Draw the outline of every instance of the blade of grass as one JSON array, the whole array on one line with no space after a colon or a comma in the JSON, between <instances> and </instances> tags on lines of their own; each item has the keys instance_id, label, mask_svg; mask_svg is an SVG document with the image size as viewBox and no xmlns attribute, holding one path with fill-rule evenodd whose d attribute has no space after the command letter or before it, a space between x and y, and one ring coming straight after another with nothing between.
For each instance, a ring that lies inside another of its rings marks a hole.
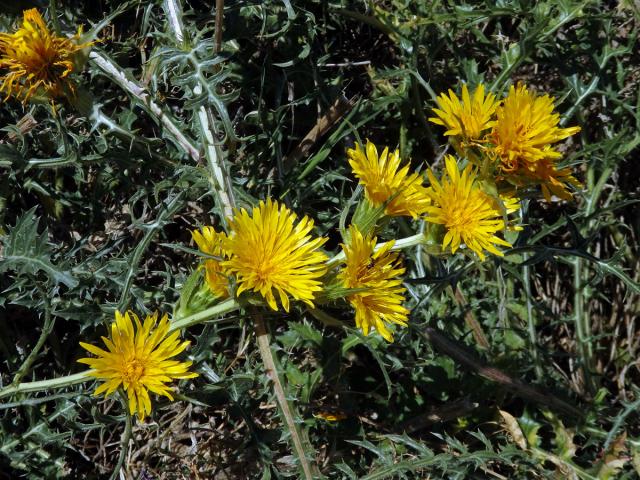
<instances>
[{"instance_id":1,"label":"blade of grass","mask_svg":"<svg viewBox=\"0 0 640 480\"><path fill-rule=\"evenodd\" d=\"M529 252L523 253L522 281L524 290L526 305L527 332L529 337L529 344L531 357L534 365L534 371L538 380L542 379L543 375L543 371L538 353L537 344L537 328L531 295L531 268L527 261L529 257ZM525 200L520 211L522 225L528 225L529 220L528 216L529 208L529 201Z\"/></svg>"}]
</instances>

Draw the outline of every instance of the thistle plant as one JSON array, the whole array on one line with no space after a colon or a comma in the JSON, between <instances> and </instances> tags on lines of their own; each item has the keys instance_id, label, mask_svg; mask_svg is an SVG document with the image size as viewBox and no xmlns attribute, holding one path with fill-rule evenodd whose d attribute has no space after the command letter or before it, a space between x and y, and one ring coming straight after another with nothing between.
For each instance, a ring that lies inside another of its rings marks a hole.
<instances>
[{"instance_id":1,"label":"thistle plant","mask_svg":"<svg viewBox=\"0 0 640 480\"><path fill-rule=\"evenodd\" d=\"M439 2L291 2L185 2L165 0L142 6L135 2L73 8L59 2L1 17L0 77L6 135L0 139L0 239L0 290L2 371L0 375L0 466L9 476L35 478L366 478L544 478L632 478L640 453L633 422L639 402L631 370L638 350L633 316L640 287L632 269L638 242L627 215L637 199L621 197L608 185L624 173L616 163L637 148L637 135L624 126L638 120L627 98L634 81L614 91L633 55L634 42L608 28L634 23L602 6L585 7L581 2L541 3L530 11L516 2L459 8ZM546 83L524 66L551 69L544 59L601 40L593 88L577 76L561 76L567 84ZM616 106L612 129L591 128L601 96ZM622 342L610 330L618 311L629 335ZM613 295L614 312L592 288L597 281ZM514 29L522 36L508 45L502 37ZM608 236L592 248L601 228Z\"/></svg>"}]
</instances>

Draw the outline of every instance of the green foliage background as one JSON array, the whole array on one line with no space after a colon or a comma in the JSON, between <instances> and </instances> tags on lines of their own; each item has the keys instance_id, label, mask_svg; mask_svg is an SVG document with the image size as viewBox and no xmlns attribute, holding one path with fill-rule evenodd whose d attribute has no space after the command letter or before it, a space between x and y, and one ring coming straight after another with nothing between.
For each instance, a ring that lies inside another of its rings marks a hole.
<instances>
[{"instance_id":1,"label":"green foliage background","mask_svg":"<svg viewBox=\"0 0 640 480\"><path fill-rule=\"evenodd\" d=\"M73 33L80 24L100 39L78 80L78 101L51 114L47 106L4 101L0 110L0 227L3 233L0 266L0 380L3 386L80 372L78 341L97 341L117 309L172 312L184 282L199 260L188 251L191 229L224 221L210 166L223 157L238 205L247 206L270 195L317 220L317 233L331 237L326 249L336 251L340 240L336 230L356 186L345 158L345 148L368 138L380 145L399 146L403 158L422 171L442 155L447 140L426 122L435 93L483 81L499 92L518 80L555 96L566 125L581 125L582 133L567 145L566 164L574 166L585 187L571 203L528 202L523 229L510 255L478 264L461 255L444 260L405 250L412 313L410 327L397 331L395 344L355 331L349 311L330 311L347 325L335 327L300 311L288 316L269 314L272 348L319 474L332 478L637 478L640 471L638 285L640 78L637 2L491 0L459 2L436 1L262 0L225 2L223 47L216 53L213 1L183 1L178 28L166 13L173 1L3 3L2 30L12 30L22 9L36 6L57 17L62 32ZM126 449L120 443L127 424L118 400L93 399L91 384L2 397L0 405L0 478L108 478L121 467L125 478L297 478L300 469L254 341L251 319L239 313L187 331L199 378L183 384L176 404L157 400L151 423L134 428ZM299 143L340 98L343 112L326 133L296 154ZM420 229L419 223L393 221L382 237L402 238ZM322 412L341 413L345 419L333 423L317 417ZM135 96L122 82L141 88Z\"/></svg>"}]
</instances>

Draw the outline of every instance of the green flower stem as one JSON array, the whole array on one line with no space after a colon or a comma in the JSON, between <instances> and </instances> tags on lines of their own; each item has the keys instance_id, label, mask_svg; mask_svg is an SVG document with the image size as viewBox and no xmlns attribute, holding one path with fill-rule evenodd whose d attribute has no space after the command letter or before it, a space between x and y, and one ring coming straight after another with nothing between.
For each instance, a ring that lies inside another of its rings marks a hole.
<instances>
[{"instance_id":1,"label":"green flower stem","mask_svg":"<svg viewBox=\"0 0 640 480\"><path fill-rule=\"evenodd\" d=\"M297 456L303 471L305 480L311 480L319 477L317 468L313 461L308 458L306 452L314 452L304 431L298 427L295 418L296 416L294 406L289 403L276 361L271 349L269 336L263 319L261 313L254 309L252 315L254 322L256 338L260 353L267 375L271 379L278 404L281 410L292 440L295 452Z\"/></svg>"},{"instance_id":2,"label":"green flower stem","mask_svg":"<svg viewBox=\"0 0 640 480\"><path fill-rule=\"evenodd\" d=\"M392 246L392 250L400 250L427 243L427 239L423 233L418 233L418 234L408 237L396 240L393 247ZM345 260L345 255L343 251L331 258L326 262L327 266L331 268ZM387 242L380 242L375 247L375 251L376 251L383 247Z\"/></svg>"},{"instance_id":3,"label":"green flower stem","mask_svg":"<svg viewBox=\"0 0 640 480\"><path fill-rule=\"evenodd\" d=\"M27 375L31 367L52 331L55 324L55 318L51 313L51 306L47 295L39 285L38 288L44 300L45 314L45 318L41 333L36 344L23 363L14 377L12 384L15 385L19 384L23 378Z\"/></svg>"},{"instance_id":4,"label":"green flower stem","mask_svg":"<svg viewBox=\"0 0 640 480\"><path fill-rule=\"evenodd\" d=\"M207 321L220 315L234 311L240 308L239 304L235 299L231 298L225 301L207 309L192 315L172 321L170 328L170 332L181 329L187 328L193 325Z\"/></svg>"},{"instance_id":5,"label":"green flower stem","mask_svg":"<svg viewBox=\"0 0 640 480\"><path fill-rule=\"evenodd\" d=\"M110 477L110 480L115 480L119 478L129 449L129 445L132 435L132 424L133 420L128 409L128 399L125 393L120 388L119 392L125 413L125 428L121 438L121 447L118 461Z\"/></svg>"},{"instance_id":6,"label":"green flower stem","mask_svg":"<svg viewBox=\"0 0 640 480\"><path fill-rule=\"evenodd\" d=\"M392 250L400 250L427 243L426 236L422 233L418 233L418 234L400 239L396 240ZM376 250L380 249L386 242L376 245Z\"/></svg>"},{"instance_id":7,"label":"green flower stem","mask_svg":"<svg viewBox=\"0 0 640 480\"><path fill-rule=\"evenodd\" d=\"M82 383L83 383L92 379L87 376L89 371L88 370L71 375L47 380L22 383L10 386L0 390L0 399L5 397L19 393L24 393L35 392L52 389L62 388Z\"/></svg>"}]
</instances>

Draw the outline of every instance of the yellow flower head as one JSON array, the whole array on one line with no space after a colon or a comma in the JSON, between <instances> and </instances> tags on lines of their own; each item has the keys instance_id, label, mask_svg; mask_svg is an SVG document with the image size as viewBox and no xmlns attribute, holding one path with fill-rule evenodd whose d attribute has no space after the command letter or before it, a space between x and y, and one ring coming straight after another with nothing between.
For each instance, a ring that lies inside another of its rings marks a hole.
<instances>
[{"instance_id":1,"label":"yellow flower head","mask_svg":"<svg viewBox=\"0 0 640 480\"><path fill-rule=\"evenodd\" d=\"M66 91L74 92L74 86L69 76L74 70L73 56L78 51L92 43L77 44L80 32L72 39L57 36L49 30L41 15L37 9L24 10L22 27L12 34L0 33L0 70L7 70L0 75L1 84L0 91L5 93L7 98L13 95L25 102L34 94L40 90L52 98L60 96Z\"/></svg>"},{"instance_id":2,"label":"yellow flower head","mask_svg":"<svg viewBox=\"0 0 640 480\"><path fill-rule=\"evenodd\" d=\"M206 282L210 290L217 298L224 299L229 297L229 281L223 270L221 262L224 256L223 246L227 238L224 233L216 232L214 228L209 226L204 226L201 231L193 231L192 236L198 247L204 253L212 256L221 257L220 260L212 259L208 259L204 260L205 278Z\"/></svg>"},{"instance_id":3,"label":"yellow flower head","mask_svg":"<svg viewBox=\"0 0 640 480\"><path fill-rule=\"evenodd\" d=\"M338 274L338 278L347 289L365 289L346 297L355 310L356 314L355 318L356 326L362 328L363 334L368 335L371 328L379 332L387 341L392 342L393 338L386 324L390 322L407 327L407 316L410 311L403 306L405 289L402 285L402 276L405 271L398 253L390 251L395 241L388 242L375 252L376 238L371 235L363 236L355 226L350 226L349 231L349 239L347 243L342 245L346 257L345 266Z\"/></svg>"},{"instance_id":4,"label":"yellow flower head","mask_svg":"<svg viewBox=\"0 0 640 480\"><path fill-rule=\"evenodd\" d=\"M440 108L432 110L438 117L430 117L430 122L447 127L446 136L458 136L467 141L481 140L484 131L492 127L494 123L493 116L499 103L491 92L485 96L483 84L478 85L471 99L466 83L462 85L462 102L450 88L448 96L443 93L435 100Z\"/></svg>"},{"instance_id":5,"label":"yellow flower head","mask_svg":"<svg viewBox=\"0 0 640 480\"><path fill-rule=\"evenodd\" d=\"M97 356L96 358L82 358L77 361L89 365L92 370L87 374L105 382L95 390L94 395L99 395L104 392L107 397L122 386L127 394L130 414L136 413L141 422L151 411L151 402L148 391L165 396L172 400L171 389L165 384L173 379L193 378L199 374L187 372L192 362L182 362L170 359L180 353L189 345L188 341L180 342L178 331L168 334L170 326L167 315L164 315L158 325L158 313L147 316L143 325L135 313L127 311L124 315L116 311L115 320L112 324L110 338L102 337L108 351L87 343L79 342L82 347Z\"/></svg>"},{"instance_id":6,"label":"yellow flower head","mask_svg":"<svg viewBox=\"0 0 640 480\"><path fill-rule=\"evenodd\" d=\"M494 245L512 246L507 242L494 234L505 229L505 224L500 211L496 208L495 200L485 193L476 183L477 175L470 164L461 173L455 159L450 155L445 156L446 172L441 181L437 180L430 170L428 174L431 185L430 193L433 205L426 210L428 215L425 219L429 222L443 225L446 230L441 248L445 249L449 246L454 254L462 243L475 252L483 260L485 259L484 250L500 256L504 255Z\"/></svg>"},{"instance_id":7,"label":"yellow flower head","mask_svg":"<svg viewBox=\"0 0 640 480\"><path fill-rule=\"evenodd\" d=\"M257 207L254 206L251 217L245 209L238 210L230 221L231 233L225 244L225 249L229 258L221 265L231 274L235 274L238 287L237 296L246 290L251 290L260 294L273 310L278 310L277 294L285 311L289 311L289 295L313 307L312 301L316 293L322 290L322 285L319 279L326 271L327 256L318 250L327 240L323 238L312 239L309 233L313 228L314 222L306 216L298 222L297 216L286 207L268 199L266 203L261 201Z\"/></svg>"},{"instance_id":8,"label":"yellow flower head","mask_svg":"<svg viewBox=\"0 0 640 480\"><path fill-rule=\"evenodd\" d=\"M569 184L579 188L582 184L573 176L570 168L557 169L556 162L551 159L542 159L536 166L536 170L532 176L541 184L542 192L544 197L547 201L551 201L551 196L554 195L565 200L570 200L572 195L568 188Z\"/></svg>"},{"instance_id":9,"label":"yellow flower head","mask_svg":"<svg viewBox=\"0 0 640 480\"><path fill-rule=\"evenodd\" d=\"M409 165L400 168L400 160L399 149L390 154L387 146L379 157L375 144L367 140L366 153L357 142L354 149L347 149L349 161L355 175L364 187L367 200L375 207L382 206L386 201L385 214L389 216L410 216L414 218L422 214L429 203L429 198L422 183L422 177L417 173L409 174Z\"/></svg>"},{"instance_id":10,"label":"yellow flower head","mask_svg":"<svg viewBox=\"0 0 640 480\"><path fill-rule=\"evenodd\" d=\"M558 128L559 115L553 112L554 108L553 99L547 95L539 96L529 91L526 86L520 84L516 87L512 86L502 106L498 107L496 111L496 121L491 134L491 141L494 145L493 153L500 161L499 167L502 172L533 176L536 169L536 163L544 158L556 159L561 157L560 153L553 149L551 145L580 131L580 127Z\"/></svg>"}]
</instances>

